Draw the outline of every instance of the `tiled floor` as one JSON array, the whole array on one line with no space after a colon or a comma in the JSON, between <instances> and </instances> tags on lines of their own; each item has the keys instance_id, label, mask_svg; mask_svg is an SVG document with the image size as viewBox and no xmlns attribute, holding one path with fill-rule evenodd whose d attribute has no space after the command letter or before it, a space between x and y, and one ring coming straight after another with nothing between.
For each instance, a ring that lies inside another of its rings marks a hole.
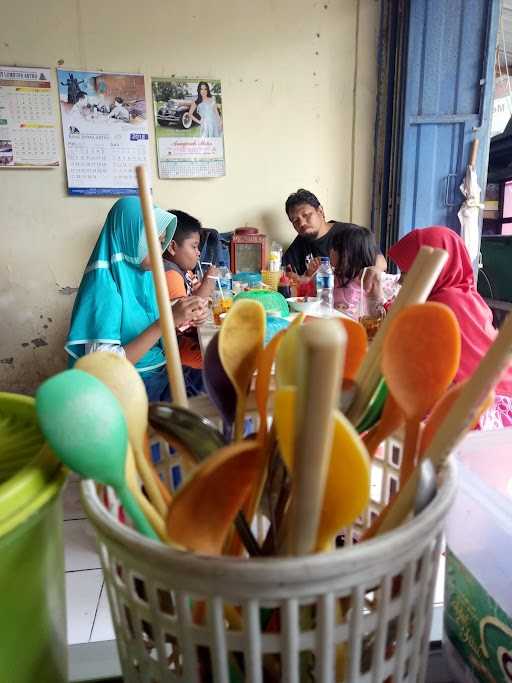
<instances>
[{"instance_id":1,"label":"tiled floor","mask_svg":"<svg viewBox=\"0 0 512 683\"><path fill-rule=\"evenodd\" d=\"M72 480L68 484L64 494L64 524L68 643L72 645L93 642L114 640L114 634L94 533L90 524L85 517L80 502L78 481Z\"/></svg>"}]
</instances>

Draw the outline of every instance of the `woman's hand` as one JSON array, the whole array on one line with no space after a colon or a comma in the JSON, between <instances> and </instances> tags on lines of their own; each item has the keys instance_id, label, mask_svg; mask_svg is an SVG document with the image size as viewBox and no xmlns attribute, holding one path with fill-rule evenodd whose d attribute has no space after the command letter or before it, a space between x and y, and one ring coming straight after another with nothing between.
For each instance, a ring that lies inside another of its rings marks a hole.
<instances>
[{"instance_id":1,"label":"woman's hand","mask_svg":"<svg viewBox=\"0 0 512 683\"><path fill-rule=\"evenodd\" d=\"M366 270L364 275L363 288L366 294L369 298L381 300L383 299L383 295L380 275L381 271L376 268L369 267Z\"/></svg>"},{"instance_id":2,"label":"woman's hand","mask_svg":"<svg viewBox=\"0 0 512 683\"><path fill-rule=\"evenodd\" d=\"M173 314L175 327L182 327L185 323L200 324L205 320L208 313L207 304L204 300L197 296L189 296L177 301L173 306Z\"/></svg>"}]
</instances>

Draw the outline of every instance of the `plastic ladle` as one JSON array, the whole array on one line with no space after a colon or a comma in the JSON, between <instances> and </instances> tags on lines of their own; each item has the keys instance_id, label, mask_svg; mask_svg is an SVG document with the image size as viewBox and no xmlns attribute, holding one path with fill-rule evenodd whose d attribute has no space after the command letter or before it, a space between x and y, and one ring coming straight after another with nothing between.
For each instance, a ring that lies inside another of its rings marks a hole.
<instances>
[{"instance_id":1,"label":"plastic ladle","mask_svg":"<svg viewBox=\"0 0 512 683\"><path fill-rule=\"evenodd\" d=\"M456 373L459 365L461 344L460 331L456 317L446 305L434 302L408 306L393 319L383 344L382 357L382 371L390 392L404 414L406 426L400 479L403 483L409 476L414 468L421 420L448 388Z\"/></svg>"},{"instance_id":2,"label":"plastic ladle","mask_svg":"<svg viewBox=\"0 0 512 683\"><path fill-rule=\"evenodd\" d=\"M261 448L257 441L242 441L228 445L214 454L195 470L190 478L180 489L174 498L170 507L167 520L167 531L172 544L203 554L212 555L220 555L233 521L254 484L258 471Z\"/></svg>"},{"instance_id":3,"label":"plastic ladle","mask_svg":"<svg viewBox=\"0 0 512 683\"><path fill-rule=\"evenodd\" d=\"M130 443L133 449L136 467L143 482L148 496L159 514L165 519L167 515L168 502L164 499L156 481L158 475L146 458L144 452L145 439L148 425L148 400L146 391L143 381L133 365L125 358L117 354L106 352L96 352L84 356L78 360L75 367L92 375L101 381L110 389L121 405L127 424Z\"/></svg>"},{"instance_id":4,"label":"plastic ladle","mask_svg":"<svg viewBox=\"0 0 512 683\"><path fill-rule=\"evenodd\" d=\"M258 355L263 347L265 333L266 317L265 310L259 302L248 299L242 299L234 304L228 312L219 332L218 346L221 363L236 393L236 403L234 436L236 441L243 438L243 434L246 398L255 369Z\"/></svg>"},{"instance_id":5,"label":"plastic ladle","mask_svg":"<svg viewBox=\"0 0 512 683\"><path fill-rule=\"evenodd\" d=\"M39 424L44 435L57 457L72 470L85 478L91 478L103 484L112 486L139 532L154 540L158 537L140 509L128 488L125 476L125 469L128 440L128 430L120 404L112 393L100 380L81 370L73 369L62 372L43 382L36 394L36 408Z\"/></svg>"}]
</instances>

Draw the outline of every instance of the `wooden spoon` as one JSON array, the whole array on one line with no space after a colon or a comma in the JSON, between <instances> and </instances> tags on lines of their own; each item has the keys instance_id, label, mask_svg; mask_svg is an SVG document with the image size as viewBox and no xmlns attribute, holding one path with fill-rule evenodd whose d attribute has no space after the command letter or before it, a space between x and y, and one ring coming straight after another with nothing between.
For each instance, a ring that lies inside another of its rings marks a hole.
<instances>
[{"instance_id":1,"label":"wooden spoon","mask_svg":"<svg viewBox=\"0 0 512 683\"><path fill-rule=\"evenodd\" d=\"M433 302L408 306L396 316L389 327L382 349L382 371L389 390L404 414L406 426L401 471L401 482L405 481L414 468L421 420L443 394L451 383L458 369L460 358L460 330L454 313L444 304Z\"/></svg>"},{"instance_id":2,"label":"wooden spoon","mask_svg":"<svg viewBox=\"0 0 512 683\"><path fill-rule=\"evenodd\" d=\"M418 451L420 458L425 453L443 420L449 412L452 406L465 389L468 379L456 385L452 386L449 390L436 404L425 422L420 439L420 443ZM477 425L481 415L494 403L494 391L491 391L479 408L473 422L469 428L472 429Z\"/></svg>"},{"instance_id":3,"label":"wooden spoon","mask_svg":"<svg viewBox=\"0 0 512 683\"><path fill-rule=\"evenodd\" d=\"M180 489L172 501L167 518L167 531L172 544L203 554L219 555L235 518L255 482L260 467L261 447L257 441L242 441L233 443L218 451L195 470L190 478Z\"/></svg>"},{"instance_id":4,"label":"wooden spoon","mask_svg":"<svg viewBox=\"0 0 512 683\"><path fill-rule=\"evenodd\" d=\"M297 399L296 422L297 428L294 443L294 473L288 515L286 520L283 549L290 555L298 555L313 552L315 545L327 476L334 432L332 413L337 404L339 389L339 378L341 374L345 349L346 333L334 319L320 319L299 328Z\"/></svg>"},{"instance_id":5,"label":"wooden spoon","mask_svg":"<svg viewBox=\"0 0 512 683\"><path fill-rule=\"evenodd\" d=\"M144 444L148 426L148 401L147 394L143 381L132 363L120 355L108 352L96 352L84 356L77 361L75 367L89 373L104 383L116 397L122 408L127 423L129 439L132 446L136 465L150 500L164 520L167 515L167 504L163 497L156 481L158 476L151 464L147 460L144 453Z\"/></svg>"},{"instance_id":6,"label":"wooden spoon","mask_svg":"<svg viewBox=\"0 0 512 683\"><path fill-rule=\"evenodd\" d=\"M225 371L235 390L237 396L234 435L236 441L243 438L246 398L255 369L258 355L263 346L265 331L266 317L265 310L259 302L247 299L242 299L234 304L228 312L219 333L219 355Z\"/></svg>"}]
</instances>

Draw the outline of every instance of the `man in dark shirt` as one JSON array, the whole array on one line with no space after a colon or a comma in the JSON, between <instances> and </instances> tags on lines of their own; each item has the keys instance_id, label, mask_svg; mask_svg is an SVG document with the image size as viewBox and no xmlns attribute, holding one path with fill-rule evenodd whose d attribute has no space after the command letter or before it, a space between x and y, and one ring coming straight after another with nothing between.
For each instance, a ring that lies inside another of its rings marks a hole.
<instances>
[{"instance_id":1,"label":"man in dark shirt","mask_svg":"<svg viewBox=\"0 0 512 683\"><path fill-rule=\"evenodd\" d=\"M312 275L318 267L320 257L329 257L332 240L337 232L352 224L333 221L326 221L324 211L317 197L312 193L304 189L300 189L287 198L285 208L288 217L298 235L285 252L283 256L283 264L291 267L293 271L300 275ZM386 270L386 262L383 256L379 255L376 265L382 270Z\"/></svg>"}]
</instances>

